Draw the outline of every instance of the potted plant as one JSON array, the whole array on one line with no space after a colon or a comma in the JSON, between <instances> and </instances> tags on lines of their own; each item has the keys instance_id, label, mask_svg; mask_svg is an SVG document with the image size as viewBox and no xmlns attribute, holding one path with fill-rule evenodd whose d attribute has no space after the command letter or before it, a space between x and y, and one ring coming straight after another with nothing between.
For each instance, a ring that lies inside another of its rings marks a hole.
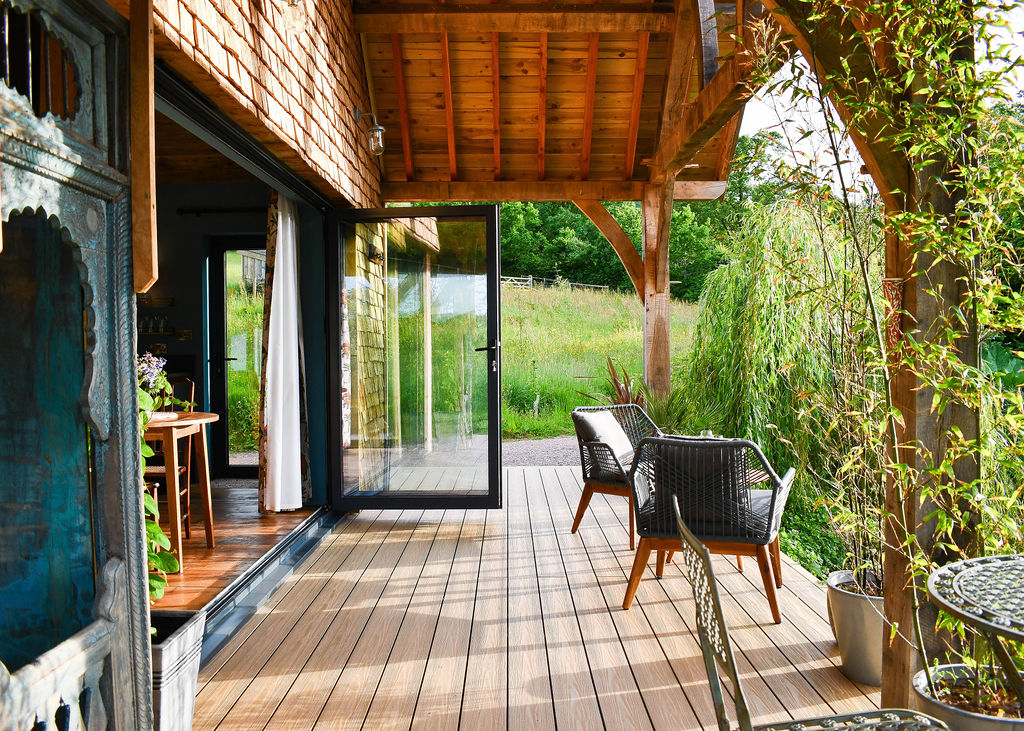
<instances>
[{"instance_id":1,"label":"potted plant","mask_svg":"<svg viewBox=\"0 0 1024 731\"><path fill-rule=\"evenodd\" d=\"M185 731L191 729L198 672L205 626L205 612L187 612L164 610L151 610L151 634L154 716L154 728L161 731ZM162 598L167 584L166 574L178 571L179 564L171 549L170 541L160 525L158 504L143 480L146 459L153 456L153 449L140 437L150 421L165 404L174 403L190 408L192 404L175 399L164 369L166 360L146 353L137 362L141 464L140 486L143 490L149 577L149 593L152 601Z\"/></svg>"}]
</instances>

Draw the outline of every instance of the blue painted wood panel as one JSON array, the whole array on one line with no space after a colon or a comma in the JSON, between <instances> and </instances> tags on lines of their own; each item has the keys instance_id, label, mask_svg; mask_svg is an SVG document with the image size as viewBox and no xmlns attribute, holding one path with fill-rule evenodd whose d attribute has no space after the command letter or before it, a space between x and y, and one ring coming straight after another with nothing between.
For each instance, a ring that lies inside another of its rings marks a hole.
<instances>
[{"instance_id":1,"label":"blue painted wood panel","mask_svg":"<svg viewBox=\"0 0 1024 731\"><path fill-rule=\"evenodd\" d=\"M78 631L90 621L95 593L94 536L90 482L88 430L79 405L84 375L84 349L82 288L71 248L43 215L20 214L3 225L4 248L0 254L0 382L0 659L12 671Z\"/></svg>"}]
</instances>

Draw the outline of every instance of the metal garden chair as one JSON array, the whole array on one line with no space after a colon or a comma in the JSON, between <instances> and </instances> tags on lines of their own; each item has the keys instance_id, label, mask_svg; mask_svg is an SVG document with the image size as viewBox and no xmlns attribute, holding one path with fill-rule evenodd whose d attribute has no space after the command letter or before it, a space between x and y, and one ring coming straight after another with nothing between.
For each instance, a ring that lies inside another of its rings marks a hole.
<instances>
[{"instance_id":1,"label":"metal garden chair","mask_svg":"<svg viewBox=\"0 0 1024 731\"><path fill-rule=\"evenodd\" d=\"M720 731L730 731L730 721L727 714L719 671L719 667L724 671L731 684L737 720L741 731L752 731L753 727L734 659L717 589L709 551L689 530L681 518L679 506L673 498L673 511L681 541L681 553L685 574L691 585L696 606L696 623ZM908 731L920 729L946 729L945 724L927 715L903 709L884 709L764 725L757 728L766 731L812 731L816 729L886 729Z\"/></svg>"},{"instance_id":2,"label":"metal garden chair","mask_svg":"<svg viewBox=\"0 0 1024 731\"><path fill-rule=\"evenodd\" d=\"M710 437L661 436L642 439L629 476L634 492L634 502L640 539L623 603L627 610L632 603L652 550L657 550L657 576L662 576L668 553L679 549L680 541L673 513L673 499L678 498L684 520L713 553L756 557L774 622L781 622L775 588L782 586L778 533L782 515L795 474L791 467L780 479L757 445L747 440Z\"/></svg>"},{"instance_id":3,"label":"metal garden chair","mask_svg":"<svg viewBox=\"0 0 1024 731\"><path fill-rule=\"evenodd\" d=\"M659 436L663 434L640 406L633 404L577 407L572 413L580 450L583 479L583 490L571 532L576 533L593 495L598 493L622 496L629 499L629 518L630 550L635 549L635 517L628 475L635 451L642 440L651 436Z\"/></svg>"}]
</instances>

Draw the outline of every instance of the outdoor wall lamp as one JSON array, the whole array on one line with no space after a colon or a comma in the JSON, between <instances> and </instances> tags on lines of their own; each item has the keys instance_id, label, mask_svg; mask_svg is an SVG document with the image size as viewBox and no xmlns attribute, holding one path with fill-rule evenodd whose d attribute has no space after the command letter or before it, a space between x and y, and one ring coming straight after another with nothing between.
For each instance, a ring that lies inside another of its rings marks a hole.
<instances>
[{"instance_id":1,"label":"outdoor wall lamp","mask_svg":"<svg viewBox=\"0 0 1024 731\"><path fill-rule=\"evenodd\" d=\"M378 123L374 114L366 112L362 112L357 106L354 110L355 121L358 125L363 118L367 117L374 123L366 130L369 142L369 148L371 153L378 156L382 154L384 150L384 134L385 128Z\"/></svg>"},{"instance_id":2,"label":"outdoor wall lamp","mask_svg":"<svg viewBox=\"0 0 1024 731\"><path fill-rule=\"evenodd\" d=\"M367 258L371 261L383 264L385 261L385 254L372 243L368 245Z\"/></svg>"}]
</instances>

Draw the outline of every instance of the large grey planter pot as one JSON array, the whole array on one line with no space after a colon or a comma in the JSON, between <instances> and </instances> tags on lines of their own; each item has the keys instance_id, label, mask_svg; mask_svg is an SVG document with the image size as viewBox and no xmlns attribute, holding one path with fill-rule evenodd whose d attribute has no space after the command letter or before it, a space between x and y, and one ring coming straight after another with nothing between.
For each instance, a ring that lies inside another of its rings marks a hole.
<instances>
[{"instance_id":1,"label":"large grey planter pot","mask_svg":"<svg viewBox=\"0 0 1024 731\"><path fill-rule=\"evenodd\" d=\"M884 626L883 599L879 597L871 597L841 589L839 585L853 580L853 571L834 571L827 578L827 598L830 622L841 656L843 673L853 681L872 686L880 686L881 681L883 630Z\"/></svg>"},{"instance_id":2,"label":"large grey planter pot","mask_svg":"<svg viewBox=\"0 0 1024 731\"><path fill-rule=\"evenodd\" d=\"M1024 731L1024 719L1009 719L972 713L959 709L936 700L929 694L927 680L924 671L920 671L913 677L913 708L946 723L952 731ZM965 665L940 665L932 673L951 675L957 678L970 677L970 671Z\"/></svg>"},{"instance_id":3,"label":"large grey planter pot","mask_svg":"<svg viewBox=\"0 0 1024 731\"><path fill-rule=\"evenodd\" d=\"M197 680L205 625L205 612L154 611L152 615L153 626L157 628L157 641L152 646L154 725L156 731L190 731L192 727Z\"/></svg>"}]
</instances>

